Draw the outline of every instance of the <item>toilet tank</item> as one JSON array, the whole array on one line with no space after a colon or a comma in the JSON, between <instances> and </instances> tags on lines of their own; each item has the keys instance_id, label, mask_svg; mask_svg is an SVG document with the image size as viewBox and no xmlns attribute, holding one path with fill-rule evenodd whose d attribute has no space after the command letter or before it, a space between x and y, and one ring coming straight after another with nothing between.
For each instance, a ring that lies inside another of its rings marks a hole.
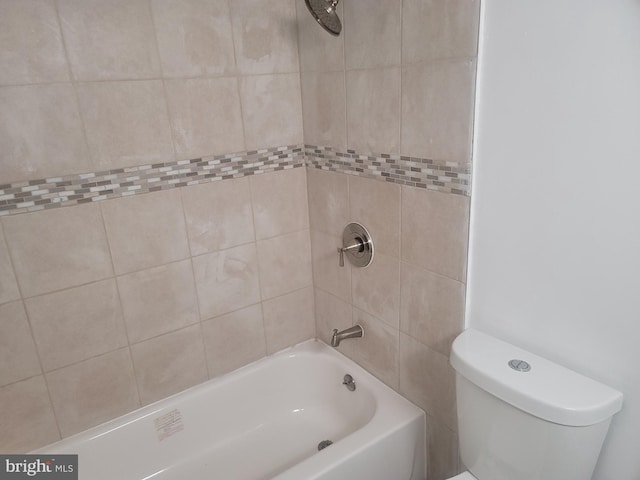
<instances>
[{"instance_id":1,"label":"toilet tank","mask_svg":"<svg viewBox=\"0 0 640 480\"><path fill-rule=\"evenodd\" d=\"M622 406L623 395L612 388L517 347L472 329L467 329L453 343L450 360L456 372L458 427L461 460L466 468L479 480L590 480L612 417Z\"/></svg>"}]
</instances>

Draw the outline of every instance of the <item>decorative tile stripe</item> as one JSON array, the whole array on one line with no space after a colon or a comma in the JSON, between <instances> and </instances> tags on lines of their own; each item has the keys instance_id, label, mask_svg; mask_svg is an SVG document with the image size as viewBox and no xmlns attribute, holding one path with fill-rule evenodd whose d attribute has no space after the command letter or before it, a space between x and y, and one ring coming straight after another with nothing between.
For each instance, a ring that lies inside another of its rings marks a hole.
<instances>
[{"instance_id":1,"label":"decorative tile stripe","mask_svg":"<svg viewBox=\"0 0 640 480\"><path fill-rule=\"evenodd\" d=\"M466 196L470 195L470 164L440 163L427 159L387 154L367 155L357 153L353 150L342 150L331 147L292 145L252 151L117 169L100 172L79 174L0 185L0 216L17 214L79 204L240 177L305 166L382 180L390 182Z\"/></svg>"},{"instance_id":2,"label":"decorative tile stripe","mask_svg":"<svg viewBox=\"0 0 640 480\"><path fill-rule=\"evenodd\" d=\"M132 195L240 177L305 166L303 148L300 144L245 152L199 158L195 159L145 165L100 172L80 174L0 185L0 216L17 214L79 204Z\"/></svg>"},{"instance_id":3,"label":"decorative tile stripe","mask_svg":"<svg viewBox=\"0 0 640 480\"><path fill-rule=\"evenodd\" d=\"M470 196L470 186L471 164L467 163L439 162L427 159L397 155L383 154L364 155L349 149L343 150L330 147L321 147L310 145L305 145L305 153L307 166L326 170L383 180L394 183L466 196Z\"/></svg>"}]
</instances>

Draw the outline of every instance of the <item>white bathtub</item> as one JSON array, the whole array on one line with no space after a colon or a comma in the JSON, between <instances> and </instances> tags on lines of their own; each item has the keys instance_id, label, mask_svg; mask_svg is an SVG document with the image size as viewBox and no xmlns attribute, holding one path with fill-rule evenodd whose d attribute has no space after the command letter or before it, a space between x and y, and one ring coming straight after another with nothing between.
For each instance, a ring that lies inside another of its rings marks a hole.
<instances>
[{"instance_id":1,"label":"white bathtub","mask_svg":"<svg viewBox=\"0 0 640 480\"><path fill-rule=\"evenodd\" d=\"M311 340L228 374L46 447L35 453L79 453L79 476L81 480L253 480L260 479L297 480L317 479L328 480L423 480L426 476L426 430L424 413L350 360L322 343ZM346 373L353 376L357 389L351 393L342 383ZM318 443L330 439L334 444L318 452Z\"/></svg>"}]
</instances>

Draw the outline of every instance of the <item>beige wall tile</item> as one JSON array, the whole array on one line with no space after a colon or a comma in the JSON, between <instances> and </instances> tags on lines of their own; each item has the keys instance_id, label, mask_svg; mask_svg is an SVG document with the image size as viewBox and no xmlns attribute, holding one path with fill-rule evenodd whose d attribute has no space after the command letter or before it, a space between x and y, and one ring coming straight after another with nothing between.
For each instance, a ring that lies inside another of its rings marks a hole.
<instances>
[{"instance_id":1,"label":"beige wall tile","mask_svg":"<svg viewBox=\"0 0 640 480\"><path fill-rule=\"evenodd\" d=\"M377 317L395 329L399 329L400 305L400 263L398 259L380 253L376 253L372 262L367 268L352 268L352 289L353 305L366 312Z\"/></svg>"},{"instance_id":2,"label":"beige wall tile","mask_svg":"<svg viewBox=\"0 0 640 480\"><path fill-rule=\"evenodd\" d=\"M424 344L445 355L449 356L451 344L455 338L464 328L464 312L465 290L464 284L413 265L401 263L401 302L400 325L401 330Z\"/></svg>"},{"instance_id":3,"label":"beige wall tile","mask_svg":"<svg viewBox=\"0 0 640 480\"><path fill-rule=\"evenodd\" d=\"M309 72L301 74L301 82L304 130L304 140L306 144L321 146L331 146L345 149L347 144L346 135L346 107L345 80L344 71L326 73Z\"/></svg>"},{"instance_id":4,"label":"beige wall tile","mask_svg":"<svg viewBox=\"0 0 640 480\"><path fill-rule=\"evenodd\" d=\"M237 80L232 78L166 80L165 85L177 158L188 159L209 155L231 153L245 150L240 102Z\"/></svg>"},{"instance_id":5,"label":"beige wall tile","mask_svg":"<svg viewBox=\"0 0 640 480\"><path fill-rule=\"evenodd\" d=\"M183 210L179 189L169 190L111 200L101 203L103 210L105 224L116 274L121 274L164 264L189 257L189 251Z\"/></svg>"},{"instance_id":6,"label":"beige wall tile","mask_svg":"<svg viewBox=\"0 0 640 480\"><path fill-rule=\"evenodd\" d=\"M260 291L256 250L254 243L217 252L192 258L201 317L202 321L260 302Z\"/></svg>"},{"instance_id":7,"label":"beige wall tile","mask_svg":"<svg viewBox=\"0 0 640 480\"><path fill-rule=\"evenodd\" d=\"M273 0L266 2L259 0L235 0L230 3L237 65L240 72L244 74L254 74L298 71L297 30L294 0Z\"/></svg>"},{"instance_id":8,"label":"beige wall tile","mask_svg":"<svg viewBox=\"0 0 640 480\"><path fill-rule=\"evenodd\" d=\"M0 224L0 304L21 298L20 294L15 276L8 249L5 239L1 223Z\"/></svg>"},{"instance_id":9,"label":"beige wall tile","mask_svg":"<svg viewBox=\"0 0 640 480\"><path fill-rule=\"evenodd\" d=\"M428 478L435 480L446 480L458 474L458 438L456 433L443 424L437 419L428 415L427 418L428 443L428 458L427 462L428 472Z\"/></svg>"},{"instance_id":10,"label":"beige wall tile","mask_svg":"<svg viewBox=\"0 0 640 480\"><path fill-rule=\"evenodd\" d=\"M415 403L429 414L441 420L445 426L453 430L457 428L455 385L455 372L449 364L448 357L427 347L405 334L400 332L400 393Z\"/></svg>"},{"instance_id":11,"label":"beige wall tile","mask_svg":"<svg viewBox=\"0 0 640 480\"><path fill-rule=\"evenodd\" d=\"M373 2L369 0L352 0L344 3L344 23L346 31L345 40L345 57L347 69L364 68L399 65L401 60L401 20L402 0L390 0Z\"/></svg>"},{"instance_id":12,"label":"beige wall tile","mask_svg":"<svg viewBox=\"0 0 640 480\"><path fill-rule=\"evenodd\" d=\"M73 365L51 372L46 375L52 402L62 436L66 437L79 432L136 409L140 405L130 353L128 347Z\"/></svg>"},{"instance_id":13,"label":"beige wall tile","mask_svg":"<svg viewBox=\"0 0 640 480\"><path fill-rule=\"evenodd\" d=\"M255 239L249 179L245 178L235 179L197 185L181 189L191 252L194 256L227 248L251 242Z\"/></svg>"},{"instance_id":14,"label":"beige wall tile","mask_svg":"<svg viewBox=\"0 0 640 480\"><path fill-rule=\"evenodd\" d=\"M0 450L5 454L21 454L57 441L60 437L44 379L42 376L38 376L0 388L0 405L2 405L2 428L4 433L0 437Z\"/></svg>"},{"instance_id":15,"label":"beige wall tile","mask_svg":"<svg viewBox=\"0 0 640 480\"><path fill-rule=\"evenodd\" d=\"M99 0L58 0L57 4L67 51L75 79L83 81L96 80L133 79L160 77L160 65L155 42L155 34L148 0L111 0L107 2Z\"/></svg>"},{"instance_id":16,"label":"beige wall tile","mask_svg":"<svg viewBox=\"0 0 640 480\"><path fill-rule=\"evenodd\" d=\"M403 64L414 63L446 58L458 58L473 57L477 55L479 12L480 0L403 0L403 25L402 58Z\"/></svg>"},{"instance_id":17,"label":"beige wall tile","mask_svg":"<svg viewBox=\"0 0 640 480\"><path fill-rule=\"evenodd\" d=\"M458 195L453 195L410 187L402 187L402 260L407 263L414 264L450 278L464 282L466 277L466 269L468 234L469 198Z\"/></svg>"},{"instance_id":18,"label":"beige wall tile","mask_svg":"<svg viewBox=\"0 0 640 480\"><path fill-rule=\"evenodd\" d=\"M132 345L131 350L142 403L145 405L161 399L207 380L208 377L203 342L199 323L197 324L138 344Z\"/></svg>"},{"instance_id":19,"label":"beige wall tile","mask_svg":"<svg viewBox=\"0 0 640 480\"><path fill-rule=\"evenodd\" d=\"M402 69L402 139L401 150L403 154L442 161L471 162L471 146L474 102L475 62L471 60L440 63L423 66L411 66Z\"/></svg>"},{"instance_id":20,"label":"beige wall tile","mask_svg":"<svg viewBox=\"0 0 640 480\"><path fill-rule=\"evenodd\" d=\"M137 342L187 326L199 321L199 314L191 261L187 259L182 261L153 268L118 277L117 282L129 339L132 342Z\"/></svg>"},{"instance_id":21,"label":"beige wall tile","mask_svg":"<svg viewBox=\"0 0 640 480\"><path fill-rule=\"evenodd\" d=\"M255 149L303 143L302 114L299 74L288 74L240 77L240 90L243 112L246 149Z\"/></svg>"},{"instance_id":22,"label":"beige wall tile","mask_svg":"<svg viewBox=\"0 0 640 480\"><path fill-rule=\"evenodd\" d=\"M374 243L375 252L399 258L400 250L400 205L401 189L399 185L361 177L349 176L349 183L350 216L353 221L363 224L372 236Z\"/></svg>"},{"instance_id":23,"label":"beige wall tile","mask_svg":"<svg viewBox=\"0 0 640 480\"><path fill-rule=\"evenodd\" d=\"M308 339L315 337L314 298L312 286L263 302L265 333L268 353L271 354Z\"/></svg>"},{"instance_id":24,"label":"beige wall tile","mask_svg":"<svg viewBox=\"0 0 640 480\"><path fill-rule=\"evenodd\" d=\"M317 338L330 345L333 329L343 330L352 326L353 312L352 305L318 288L315 288L315 307L316 329Z\"/></svg>"},{"instance_id":25,"label":"beige wall tile","mask_svg":"<svg viewBox=\"0 0 640 480\"><path fill-rule=\"evenodd\" d=\"M267 299L282 295L312 284L312 275L311 254L309 230L304 230L265 240L259 241L257 246L262 299Z\"/></svg>"},{"instance_id":26,"label":"beige wall tile","mask_svg":"<svg viewBox=\"0 0 640 480\"><path fill-rule=\"evenodd\" d=\"M69 84L0 87L0 163L2 167L0 174L1 183L91 171L93 167L90 162L83 132L83 128L73 87Z\"/></svg>"},{"instance_id":27,"label":"beige wall tile","mask_svg":"<svg viewBox=\"0 0 640 480\"><path fill-rule=\"evenodd\" d=\"M171 132L162 81L157 80L135 81L88 83L77 85L81 109L86 128L88 145L93 163L99 169L111 169L174 160L174 151L171 136Z\"/></svg>"},{"instance_id":28,"label":"beige wall tile","mask_svg":"<svg viewBox=\"0 0 640 480\"><path fill-rule=\"evenodd\" d=\"M7 241L13 260L17 277L24 296L28 297L70 287L105 278L113 274L109 252L98 204L78 206L14 216L3 218L3 224Z\"/></svg>"},{"instance_id":29,"label":"beige wall tile","mask_svg":"<svg viewBox=\"0 0 640 480\"><path fill-rule=\"evenodd\" d=\"M260 240L309 228L306 176L306 171L303 167L250 177L250 181L254 220L256 231L256 238Z\"/></svg>"},{"instance_id":30,"label":"beige wall tile","mask_svg":"<svg viewBox=\"0 0 640 480\"><path fill-rule=\"evenodd\" d=\"M354 307L353 312L353 323L362 325L365 335L361 338L344 340L337 349L351 358L392 388L398 390L399 351L398 330L390 327L380 320Z\"/></svg>"},{"instance_id":31,"label":"beige wall tile","mask_svg":"<svg viewBox=\"0 0 640 480\"><path fill-rule=\"evenodd\" d=\"M0 2L0 43L2 47L0 53L0 85L52 82L69 80L68 69L55 7L53 0L22 0Z\"/></svg>"},{"instance_id":32,"label":"beige wall tile","mask_svg":"<svg viewBox=\"0 0 640 480\"><path fill-rule=\"evenodd\" d=\"M348 177L342 174L309 168L307 173L310 225L312 230L335 236L341 236L344 228L350 220L349 199L349 190Z\"/></svg>"},{"instance_id":33,"label":"beige wall tile","mask_svg":"<svg viewBox=\"0 0 640 480\"><path fill-rule=\"evenodd\" d=\"M29 323L21 300L0 305L0 323L2 330L0 337L0 386L15 382L41 373L40 363L33 339Z\"/></svg>"},{"instance_id":34,"label":"beige wall tile","mask_svg":"<svg viewBox=\"0 0 640 480\"><path fill-rule=\"evenodd\" d=\"M339 257L337 249L341 244L342 240L341 235L337 236L329 235L311 230L311 241L313 276L313 284L327 292L332 294L345 301L351 304L351 264L346 259L344 267L339 267Z\"/></svg>"},{"instance_id":35,"label":"beige wall tile","mask_svg":"<svg viewBox=\"0 0 640 480\"><path fill-rule=\"evenodd\" d=\"M379 69L348 71L346 75L347 95L347 113L348 147L366 153L398 153L400 148L400 90L401 76L399 68L383 68Z\"/></svg>"},{"instance_id":36,"label":"beige wall tile","mask_svg":"<svg viewBox=\"0 0 640 480\"><path fill-rule=\"evenodd\" d=\"M205 347L209 374L212 378L231 371L264 357L267 353L262 311L262 304L256 304L202 323L202 331Z\"/></svg>"},{"instance_id":37,"label":"beige wall tile","mask_svg":"<svg viewBox=\"0 0 640 480\"><path fill-rule=\"evenodd\" d=\"M227 0L151 0L162 69L166 77L188 77L231 74L235 72L235 62L230 15Z\"/></svg>"},{"instance_id":38,"label":"beige wall tile","mask_svg":"<svg viewBox=\"0 0 640 480\"><path fill-rule=\"evenodd\" d=\"M302 72L323 71L334 71L344 69L344 57L343 55L345 35L335 36L328 34L315 20L306 7L304 0L296 0L296 10L298 29L298 39L299 47L300 67ZM344 20L343 11L343 3L339 3L337 7L337 12L340 18Z\"/></svg>"},{"instance_id":39,"label":"beige wall tile","mask_svg":"<svg viewBox=\"0 0 640 480\"><path fill-rule=\"evenodd\" d=\"M35 340L45 372L81 361L119 348L127 345L127 338L118 295L114 278L71 289L29 299L25 302L31 323Z\"/></svg>"}]
</instances>

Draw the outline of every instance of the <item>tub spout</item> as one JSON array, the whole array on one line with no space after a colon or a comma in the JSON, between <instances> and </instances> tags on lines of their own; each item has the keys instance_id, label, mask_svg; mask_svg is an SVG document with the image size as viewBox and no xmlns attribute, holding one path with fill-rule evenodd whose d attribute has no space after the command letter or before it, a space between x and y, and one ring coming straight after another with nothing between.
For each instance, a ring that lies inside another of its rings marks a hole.
<instances>
[{"instance_id":1,"label":"tub spout","mask_svg":"<svg viewBox=\"0 0 640 480\"><path fill-rule=\"evenodd\" d=\"M334 347L338 347L341 341L345 339L352 338L360 338L364 336L364 328L360 325L356 325L350 328L340 331L334 328L330 346Z\"/></svg>"}]
</instances>

